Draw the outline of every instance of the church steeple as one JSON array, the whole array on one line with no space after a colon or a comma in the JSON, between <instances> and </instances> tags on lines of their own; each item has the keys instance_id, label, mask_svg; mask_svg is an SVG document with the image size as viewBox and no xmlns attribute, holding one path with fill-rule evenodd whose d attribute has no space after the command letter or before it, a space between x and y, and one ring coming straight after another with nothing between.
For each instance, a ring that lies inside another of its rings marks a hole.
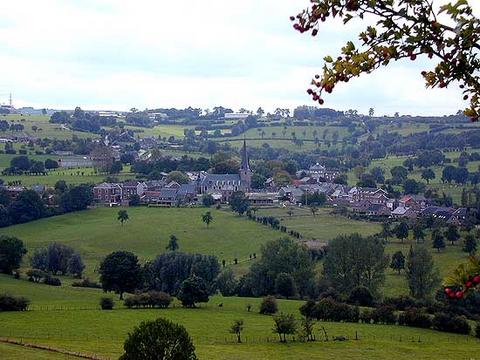
<instances>
[{"instance_id":1,"label":"church steeple","mask_svg":"<svg viewBox=\"0 0 480 360\"><path fill-rule=\"evenodd\" d=\"M246 139L244 137L244 141L243 146L241 150L241 161L240 172L239 170L240 177L244 191L249 191L251 187L252 172L250 166L246 143Z\"/></svg>"},{"instance_id":2,"label":"church steeple","mask_svg":"<svg viewBox=\"0 0 480 360\"><path fill-rule=\"evenodd\" d=\"M244 141L243 146L241 152L241 165L240 170L245 171L250 171L251 169L250 170L249 158L246 144L246 140L244 137Z\"/></svg>"}]
</instances>

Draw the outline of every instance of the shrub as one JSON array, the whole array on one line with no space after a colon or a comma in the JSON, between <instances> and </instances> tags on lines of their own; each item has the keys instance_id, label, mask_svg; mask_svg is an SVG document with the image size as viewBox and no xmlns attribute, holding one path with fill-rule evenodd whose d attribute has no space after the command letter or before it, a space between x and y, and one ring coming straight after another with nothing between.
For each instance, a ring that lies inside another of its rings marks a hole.
<instances>
[{"instance_id":1,"label":"shrub","mask_svg":"<svg viewBox=\"0 0 480 360\"><path fill-rule=\"evenodd\" d=\"M435 313L432 323L434 329L441 331L462 334L470 334L471 328L467 320L464 316L455 316L450 314L442 313Z\"/></svg>"},{"instance_id":2,"label":"shrub","mask_svg":"<svg viewBox=\"0 0 480 360\"><path fill-rule=\"evenodd\" d=\"M59 278L55 277L52 276L48 274L44 279L43 281L46 285L57 286L61 286L61 281Z\"/></svg>"},{"instance_id":3,"label":"shrub","mask_svg":"<svg viewBox=\"0 0 480 360\"><path fill-rule=\"evenodd\" d=\"M389 305L394 306L397 310L401 310L402 311L415 306L416 302L415 301L411 296L405 295L401 295L397 297L386 298L384 302L385 305Z\"/></svg>"},{"instance_id":4,"label":"shrub","mask_svg":"<svg viewBox=\"0 0 480 360\"><path fill-rule=\"evenodd\" d=\"M415 308L411 308L403 312L399 317L399 324L409 326L423 328L431 328L432 322L430 316L423 310Z\"/></svg>"},{"instance_id":5,"label":"shrub","mask_svg":"<svg viewBox=\"0 0 480 360\"><path fill-rule=\"evenodd\" d=\"M375 323L390 324L395 324L397 320L395 313L394 314L395 309L393 306L383 305L373 310L372 315L372 319Z\"/></svg>"},{"instance_id":6,"label":"shrub","mask_svg":"<svg viewBox=\"0 0 480 360\"><path fill-rule=\"evenodd\" d=\"M0 311L23 311L27 310L29 304L29 300L23 297L19 297L13 296L6 294L0 294Z\"/></svg>"},{"instance_id":7,"label":"shrub","mask_svg":"<svg viewBox=\"0 0 480 360\"><path fill-rule=\"evenodd\" d=\"M313 318L313 311L316 304L313 300L308 300L306 303L299 308L300 313L304 316L308 318Z\"/></svg>"},{"instance_id":8,"label":"shrub","mask_svg":"<svg viewBox=\"0 0 480 360\"><path fill-rule=\"evenodd\" d=\"M193 360L197 359L194 346L185 328L168 320L160 318L154 321L144 321L130 333L125 341L124 346L125 353L120 358L120 360L156 359L160 358ZM164 356L159 354L165 354Z\"/></svg>"},{"instance_id":9,"label":"shrub","mask_svg":"<svg viewBox=\"0 0 480 360\"><path fill-rule=\"evenodd\" d=\"M102 310L112 310L114 306L114 303L112 298L110 297L102 297L100 300L100 305Z\"/></svg>"},{"instance_id":10,"label":"shrub","mask_svg":"<svg viewBox=\"0 0 480 360\"><path fill-rule=\"evenodd\" d=\"M373 319L373 310L369 309L365 309L359 313L359 320L363 323L367 324L371 324Z\"/></svg>"},{"instance_id":11,"label":"shrub","mask_svg":"<svg viewBox=\"0 0 480 360\"><path fill-rule=\"evenodd\" d=\"M372 306L373 304L373 297L369 289L363 286L356 286L351 292L348 299L348 302L359 306Z\"/></svg>"},{"instance_id":12,"label":"shrub","mask_svg":"<svg viewBox=\"0 0 480 360\"><path fill-rule=\"evenodd\" d=\"M336 301L340 301L341 300L341 296L339 292L335 289L333 287L329 287L326 291L322 292L319 296L319 299L330 298Z\"/></svg>"},{"instance_id":13,"label":"shrub","mask_svg":"<svg viewBox=\"0 0 480 360\"><path fill-rule=\"evenodd\" d=\"M47 277L47 275L44 271L36 269L30 269L32 270L28 270L26 274L27 274L28 278L29 281L39 283L43 278Z\"/></svg>"},{"instance_id":14,"label":"shrub","mask_svg":"<svg viewBox=\"0 0 480 360\"><path fill-rule=\"evenodd\" d=\"M259 314L269 315L277 313L278 309L277 300L272 296L268 296L264 298L261 304L259 312L261 313Z\"/></svg>"},{"instance_id":15,"label":"shrub","mask_svg":"<svg viewBox=\"0 0 480 360\"><path fill-rule=\"evenodd\" d=\"M347 304L343 303L339 303L331 298L324 298L319 301L314 307L312 313L313 317L319 320L333 321L337 321L358 322L359 316L359 311L358 307L351 306Z\"/></svg>"},{"instance_id":16,"label":"shrub","mask_svg":"<svg viewBox=\"0 0 480 360\"><path fill-rule=\"evenodd\" d=\"M168 308L172 301L171 297L168 293L156 291L150 291L148 294L150 298L149 301L150 305L154 307L167 308Z\"/></svg>"},{"instance_id":17,"label":"shrub","mask_svg":"<svg viewBox=\"0 0 480 360\"><path fill-rule=\"evenodd\" d=\"M77 287L94 288L101 288L101 284L98 283L90 280L87 278L72 283L72 287Z\"/></svg>"}]
</instances>

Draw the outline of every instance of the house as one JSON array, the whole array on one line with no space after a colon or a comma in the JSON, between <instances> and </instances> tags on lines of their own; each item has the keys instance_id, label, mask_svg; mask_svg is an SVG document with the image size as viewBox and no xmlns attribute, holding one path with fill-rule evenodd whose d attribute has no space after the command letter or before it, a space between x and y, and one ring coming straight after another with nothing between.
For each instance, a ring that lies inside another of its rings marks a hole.
<instances>
[{"instance_id":1,"label":"house","mask_svg":"<svg viewBox=\"0 0 480 360\"><path fill-rule=\"evenodd\" d=\"M390 216L391 212L384 204L372 204L365 209L365 214L369 216Z\"/></svg>"},{"instance_id":2,"label":"house","mask_svg":"<svg viewBox=\"0 0 480 360\"><path fill-rule=\"evenodd\" d=\"M397 206L391 213L391 217L396 218L407 218L414 219L417 217L417 213L411 208L402 206Z\"/></svg>"},{"instance_id":3,"label":"house","mask_svg":"<svg viewBox=\"0 0 480 360\"><path fill-rule=\"evenodd\" d=\"M422 211L421 214L424 217L432 217L432 218L447 222L452 216L453 212L454 213L455 209L447 207L446 207L429 206Z\"/></svg>"},{"instance_id":4,"label":"house","mask_svg":"<svg viewBox=\"0 0 480 360\"><path fill-rule=\"evenodd\" d=\"M122 199L122 188L120 184L106 183L106 182L101 184L94 187L93 190L94 197L94 201L101 203L112 204L117 204L121 203Z\"/></svg>"},{"instance_id":5,"label":"house","mask_svg":"<svg viewBox=\"0 0 480 360\"><path fill-rule=\"evenodd\" d=\"M278 193L269 193L260 192L256 193L246 193L245 195L248 200L250 205L257 206L265 206L272 205L277 202L278 202Z\"/></svg>"},{"instance_id":6,"label":"house","mask_svg":"<svg viewBox=\"0 0 480 360\"><path fill-rule=\"evenodd\" d=\"M300 203L304 192L303 190L297 187L293 186L287 186L280 188L280 189L278 193L278 198L281 200L286 200L292 203Z\"/></svg>"},{"instance_id":7,"label":"house","mask_svg":"<svg viewBox=\"0 0 480 360\"><path fill-rule=\"evenodd\" d=\"M348 193L351 202L359 202L363 200L367 200L373 204L386 204L389 199L388 194L385 190L381 189L374 188L352 187Z\"/></svg>"},{"instance_id":8,"label":"house","mask_svg":"<svg viewBox=\"0 0 480 360\"><path fill-rule=\"evenodd\" d=\"M313 165L307 170L308 175L314 178L319 182L331 182L340 175L340 171L332 169L328 169L324 166L318 163L317 163Z\"/></svg>"},{"instance_id":9,"label":"house","mask_svg":"<svg viewBox=\"0 0 480 360\"><path fill-rule=\"evenodd\" d=\"M420 211L426 208L427 206L427 202L426 198L422 195L406 195L401 198L400 198L398 202L399 206L407 207L412 209L416 211Z\"/></svg>"},{"instance_id":10,"label":"house","mask_svg":"<svg viewBox=\"0 0 480 360\"><path fill-rule=\"evenodd\" d=\"M130 199L133 195L138 195L140 198L148 188L147 183L132 180L128 181L121 184L122 190L122 200L126 200Z\"/></svg>"},{"instance_id":11,"label":"house","mask_svg":"<svg viewBox=\"0 0 480 360\"><path fill-rule=\"evenodd\" d=\"M182 184L178 189L177 187L177 192L176 196L179 203L190 203L197 202L198 200L196 188L196 184L193 182L191 182L187 184Z\"/></svg>"},{"instance_id":12,"label":"house","mask_svg":"<svg viewBox=\"0 0 480 360\"><path fill-rule=\"evenodd\" d=\"M173 188L164 188L158 191L146 191L141 198L142 203L170 206L173 206L177 204L177 189Z\"/></svg>"}]
</instances>

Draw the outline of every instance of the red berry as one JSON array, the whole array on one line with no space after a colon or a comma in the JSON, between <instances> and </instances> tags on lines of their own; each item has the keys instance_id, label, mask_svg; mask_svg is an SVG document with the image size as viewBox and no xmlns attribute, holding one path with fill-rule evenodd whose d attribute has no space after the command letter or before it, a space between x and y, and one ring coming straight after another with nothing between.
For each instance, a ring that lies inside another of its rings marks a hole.
<instances>
[{"instance_id":1,"label":"red berry","mask_svg":"<svg viewBox=\"0 0 480 360\"><path fill-rule=\"evenodd\" d=\"M469 288L472 287L473 283L471 281L467 281L465 285L468 289Z\"/></svg>"},{"instance_id":2,"label":"red berry","mask_svg":"<svg viewBox=\"0 0 480 360\"><path fill-rule=\"evenodd\" d=\"M453 290L449 288L445 288L444 290L446 294L450 294L452 291Z\"/></svg>"},{"instance_id":3,"label":"red berry","mask_svg":"<svg viewBox=\"0 0 480 360\"><path fill-rule=\"evenodd\" d=\"M449 297L453 299L454 297L455 299L455 294L456 293L452 292L448 294Z\"/></svg>"},{"instance_id":4,"label":"red berry","mask_svg":"<svg viewBox=\"0 0 480 360\"><path fill-rule=\"evenodd\" d=\"M458 291L455 293L455 297L458 299L460 299L464 296L464 292L462 291Z\"/></svg>"},{"instance_id":5,"label":"red berry","mask_svg":"<svg viewBox=\"0 0 480 360\"><path fill-rule=\"evenodd\" d=\"M480 283L480 275L478 275L473 278L473 282L476 284Z\"/></svg>"}]
</instances>

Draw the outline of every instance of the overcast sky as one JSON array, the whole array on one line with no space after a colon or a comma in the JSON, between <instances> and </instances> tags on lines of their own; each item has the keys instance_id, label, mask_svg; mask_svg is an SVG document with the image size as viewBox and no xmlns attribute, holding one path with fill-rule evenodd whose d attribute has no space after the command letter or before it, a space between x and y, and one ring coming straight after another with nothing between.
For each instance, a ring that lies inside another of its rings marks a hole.
<instances>
[{"instance_id":1,"label":"overcast sky","mask_svg":"<svg viewBox=\"0 0 480 360\"><path fill-rule=\"evenodd\" d=\"M222 105L236 109L243 107L254 110L259 106L271 111L277 107L291 107L312 103L305 92L312 77L322 67L322 59L326 54L336 55L345 41L355 38L365 24L355 24L345 27L338 24L326 23L317 38L295 32L288 18L309 4L308 0L185 0L181 1L149 0L17 0L0 1L0 103L7 100L6 93L12 92L15 106L28 106L58 108L72 108L79 105L87 109L117 109L194 106L204 108ZM426 90L420 72L429 68L425 59L416 62L402 61L372 74L341 85L326 100L325 106L341 110L353 108L365 113L373 106L378 114L450 114L465 106L457 87L446 90ZM475 6L478 14L480 6L477 2Z\"/></svg>"}]
</instances>

